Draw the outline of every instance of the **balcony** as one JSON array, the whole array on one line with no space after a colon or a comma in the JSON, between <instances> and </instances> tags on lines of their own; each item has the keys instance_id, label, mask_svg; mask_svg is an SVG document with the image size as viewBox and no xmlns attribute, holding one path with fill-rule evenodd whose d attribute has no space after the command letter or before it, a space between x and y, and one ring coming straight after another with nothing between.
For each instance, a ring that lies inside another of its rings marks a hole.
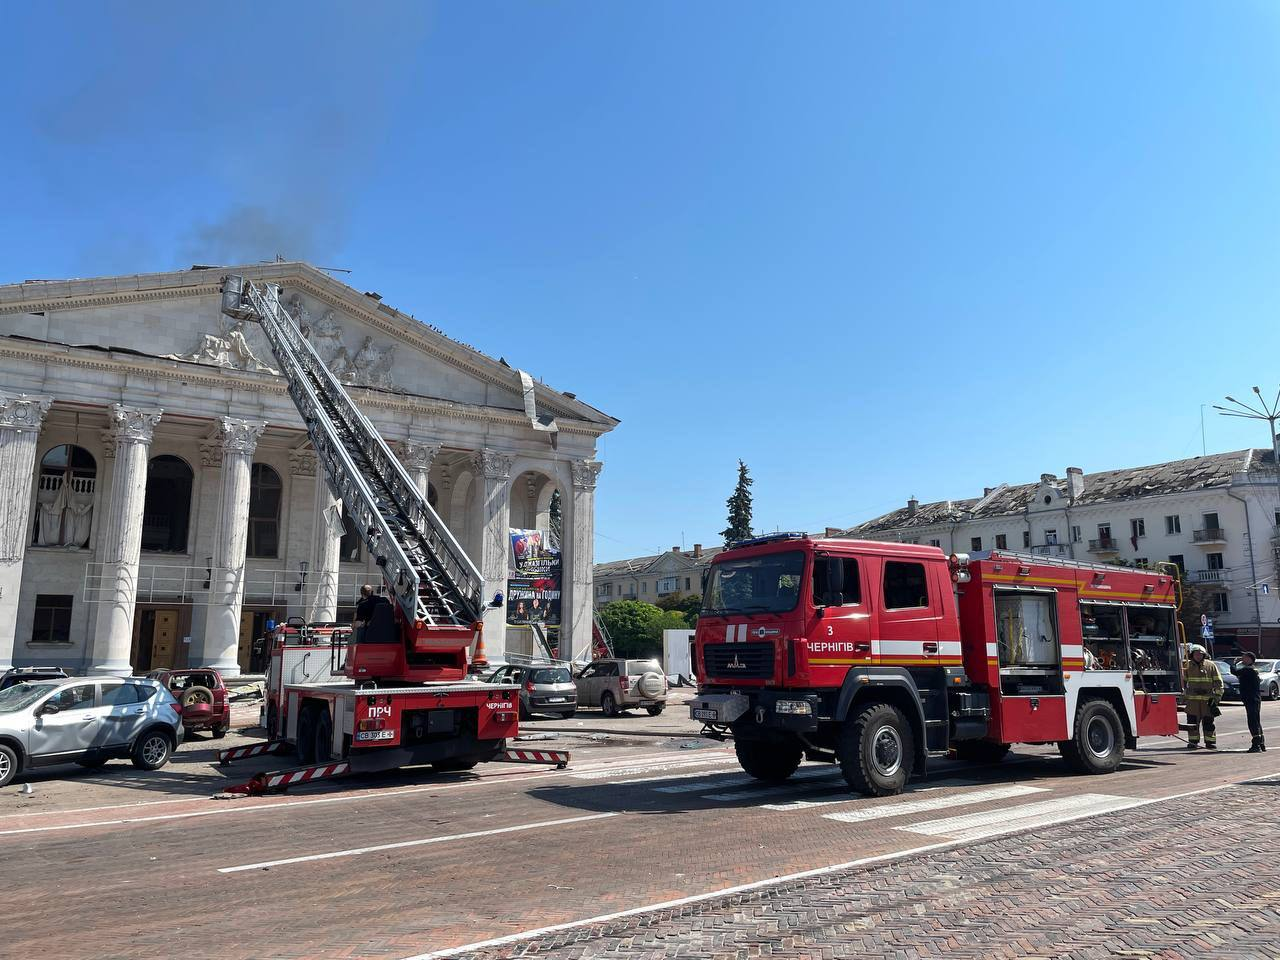
<instances>
[{"instance_id":1,"label":"balcony","mask_svg":"<svg viewBox=\"0 0 1280 960\"><path fill-rule=\"evenodd\" d=\"M1119 552L1119 545L1117 539L1110 537L1102 537L1089 540L1088 549L1089 553L1097 553L1102 554L1106 553L1113 554Z\"/></svg>"},{"instance_id":2,"label":"balcony","mask_svg":"<svg viewBox=\"0 0 1280 960\"><path fill-rule=\"evenodd\" d=\"M1066 557L1070 556L1069 544L1047 543L1042 544L1035 544L1031 546L1030 550L1033 554L1043 556Z\"/></svg>"},{"instance_id":3,"label":"balcony","mask_svg":"<svg viewBox=\"0 0 1280 960\"><path fill-rule=\"evenodd\" d=\"M1210 569L1208 570L1198 570L1190 572L1190 579L1196 583L1229 583L1231 571L1228 569Z\"/></svg>"},{"instance_id":4,"label":"balcony","mask_svg":"<svg viewBox=\"0 0 1280 960\"><path fill-rule=\"evenodd\" d=\"M1193 542L1197 544L1221 544L1227 542L1226 531L1221 528L1207 528L1193 531Z\"/></svg>"}]
</instances>

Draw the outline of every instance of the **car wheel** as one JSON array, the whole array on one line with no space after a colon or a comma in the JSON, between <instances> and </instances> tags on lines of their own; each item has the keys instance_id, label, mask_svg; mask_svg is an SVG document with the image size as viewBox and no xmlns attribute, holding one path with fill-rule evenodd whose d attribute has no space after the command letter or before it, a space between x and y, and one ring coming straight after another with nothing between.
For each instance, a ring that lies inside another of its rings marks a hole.
<instances>
[{"instance_id":1,"label":"car wheel","mask_svg":"<svg viewBox=\"0 0 1280 960\"><path fill-rule=\"evenodd\" d=\"M154 770L164 766L168 762L172 749L172 744L169 736L160 730L154 729L143 733L134 744L130 760L137 769Z\"/></svg>"},{"instance_id":2,"label":"car wheel","mask_svg":"<svg viewBox=\"0 0 1280 960\"><path fill-rule=\"evenodd\" d=\"M654 717L659 716L663 711L665 707L663 703L646 708L648 714Z\"/></svg>"},{"instance_id":3,"label":"car wheel","mask_svg":"<svg viewBox=\"0 0 1280 960\"><path fill-rule=\"evenodd\" d=\"M313 758L315 763L326 763L334 759L332 744L333 734L333 726L329 710L322 706L315 709L314 738Z\"/></svg>"},{"instance_id":4,"label":"car wheel","mask_svg":"<svg viewBox=\"0 0 1280 960\"><path fill-rule=\"evenodd\" d=\"M1268 693L1268 699L1273 700L1280 699L1280 684L1274 682L1269 686Z\"/></svg>"},{"instance_id":5,"label":"car wheel","mask_svg":"<svg viewBox=\"0 0 1280 960\"><path fill-rule=\"evenodd\" d=\"M228 731L226 726L216 726L212 728L212 734L215 739L221 739L225 737Z\"/></svg>"},{"instance_id":6,"label":"car wheel","mask_svg":"<svg viewBox=\"0 0 1280 960\"><path fill-rule=\"evenodd\" d=\"M741 768L751 777L769 783L783 783L797 770L803 756L802 747L798 741L768 741L735 739L735 752Z\"/></svg>"},{"instance_id":7,"label":"car wheel","mask_svg":"<svg viewBox=\"0 0 1280 960\"><path fill-rule=\"evenodd\" d=\"M1113 772L1123 760L1125 739L1123 728L1118 715L1110 703L1100 700L1089 700L1080 705L1076 713L1075 732L1072 740L1059 742L1059 750L1073 771L1083 774L1104 774Z\"/></svg>"},{"instance_id":8,"label":"car wheel","mask_svg":"<svg viewBox=\"0 0 1280 960\"><path fill-rule=\"evenodd\" d=\"M561 714L561 719L567 720L573 718L576 714L576 710L571 710Z\"/></svg>"},{"instance_id":9,"label":"car wheel","mask_svg":"<svg viewBox=\"0 0 1280 960\"><path fill-rule=\"evenodd\" d=\"M611 692L605 691L601 697L601 709L605 716L610 717L614 717L618 715L619 711L616 699Z\"/></svg>"},{"instance_id":10,"label":"car wheel","mask_svg":"<svg viewBox=\"0 0 1280 960\"><path fill-rule=\"evenodd\" d=\"M17 774L20 768L20 761L16 750L8 745L0 744L0 787L6 786Z\"/></svg>"},{"instance_id":11,"label":"car wheel","mask_svg":"<svg viewBox=\"0 0 1280 960\"><path fill-rule=\"evenodd\" d=\"M887 796L900 793L911 776L915 759L914 738L910 724L903 712L890 704L878 703L866 707L858 715L847 718L841 728L836 753L845 780L855 790L868 796Z\"/></svg>"}]
</instances>

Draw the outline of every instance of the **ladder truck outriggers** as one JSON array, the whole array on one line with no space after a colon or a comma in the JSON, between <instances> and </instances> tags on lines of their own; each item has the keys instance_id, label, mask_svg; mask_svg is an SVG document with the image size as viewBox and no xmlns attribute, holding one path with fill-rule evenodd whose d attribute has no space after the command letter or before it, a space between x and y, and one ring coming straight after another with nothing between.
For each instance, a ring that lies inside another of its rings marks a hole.
<instances>
[{"instance_id":1,"label":"ladder truck outriggers","mask_svg":"<svg viewBox=\"0 0 1280 960\"><path fill-rule=\"evenodd\" d=\"M1128 568L1004 550L946 557L937 547L782 534L738 542L712 560L694 640L699 691L690 713L714 739L732 738L741 767L756 778L781 783L806 759L838 763L849 786L866 795L898 794L913 776L922 777L929 757L996 763L1015 744L1055 744L1073 770L1094 775L1113 772L1140 737L1177 734L1183 641L1177 616L1181 593L1176 568Z\"/></svg>"},{"instance_id":2,"label":"ladder truck outriggers","mask_svg":"<svg viewBox=\"0 0 1280 960\"><path fill-rule=\"evenodd\" d=\"M223 763L291 746L304 766L260 775L236 790L254 794L320 778L420 764L461 771L492 760L567 765L565 752L509 750L506 743L517 735L519 703L517 686L482 682L471 674L484 666L482 579L478 570L386 444L281 305L279 286L232 275L222 281L222 312L236 320L258 322L279 365L333 494L340 499L382 575L389 603L380 604L360 631L292 620L273 635L264 718L268 742L222 752ZM489 606L501 606L500 595Z\"/></svg>"}]
</instances>

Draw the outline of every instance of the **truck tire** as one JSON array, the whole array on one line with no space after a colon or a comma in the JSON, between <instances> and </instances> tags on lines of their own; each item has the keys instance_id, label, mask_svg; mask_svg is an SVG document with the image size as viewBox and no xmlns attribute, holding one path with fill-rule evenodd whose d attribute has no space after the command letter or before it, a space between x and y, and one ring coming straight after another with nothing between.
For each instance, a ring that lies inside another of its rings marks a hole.
<instances>
[{"instance_id":1,"label":"truck tire","mask_svg":"<svg viewBox=\"0 0 1280 960\"><path fill-rule=\"evenodd\" d=\"M803 754L801 745L797 742L771 742L767 741L735 739L735 751L741 768L748 774L756 779L769 783L781 783L790 778L800 764Z\"/></svg>"},{"instance_id":2,"label":"truck tire","mask_svg":"<svg viewBox=\"0 0 1280 960\"><path fill-rule=\"evenodd\" d=\"M296 743L298 759L304 765L309 765L315 763L315 740L314 711L312 706L308 705L301 708L297 722Z\"/></svg>"},{"instance_id":3,"label":"truck tire","mask_svg":"<svg viewBox=\"0 0 1280 960\"><path fill-rule=\"evenodd\" d=\"M314 710L314 745L313 754L315 763L327 763L334 759L332 743L333 733L333 726L330 712L327 707L321 706Z\"/></svg>"},{"instance_id":4,"label":"truck tire","mask_svg":"<svg viewBox=\"0 0 1280 960\"><path fill-rule=\"evenodd\" d=\"M984 740L958 741L954 749L958 760L976 763L998 763L1007 755L1010 749L1010 745L996 743Z\"/></svg>"},{"instance_id":5,"label":"truck tire","mask_svg":"<svg viewBox=\"0 0 1280 960\"><path fill-rule=\"evenodd\" d=\"M887 796L900 793L910 778L914 764L914 739L910 723L901 710L889 704L877 703L866 707L854 716L847 717L840 732L836 754L843 776L851 788L867 796Z\"/></svg>"},{"instance_id":6,"label":"truck tire","mask_svg":"<svg viewBox=\"0 0 1280 960\"><path fill-rule=\"evenodd\" d=\"M1073 739L1058 743L1060 752L1072 770L1081 774L1098 775L1114 772L1123 760L1125 741L1124 728L1113 706L1107 701L1094 699L1084 701L1077 709Z\"/></svg>"}]
</instances>

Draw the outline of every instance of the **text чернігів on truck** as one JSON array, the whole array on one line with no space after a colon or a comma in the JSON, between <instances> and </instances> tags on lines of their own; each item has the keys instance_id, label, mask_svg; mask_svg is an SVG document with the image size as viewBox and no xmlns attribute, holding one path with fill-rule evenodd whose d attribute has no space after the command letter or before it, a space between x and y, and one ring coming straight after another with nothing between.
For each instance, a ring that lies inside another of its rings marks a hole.
<instances>
[{"instance_id":1,"label":"text \u0447\u0435\u0440\u043d\u0456\u0433\u0456\u0432 on truck","mask_svg":"<svg viewBox=\"0 0 1280 960\"><path fill-rule=\"evenodd\" d=\"M236 319L260 324L315 449L317 463L382 573L387 602L375 607L357 634L338 625L291 622L274 635L264 720L271 741L292 745L309 768L257 776L241 792L259 792L332 775L425 763L456 771L490 759L565 764L567 753L506 750L506 741L517 735L518 687L482 682L469 676L470 668L482 667L482 581L479 572L384 441L283 308L279 286L230 275L223 280L222 312ZM268 745L224 751L223 762L264 751Z\"/></svg>"},{"instance_id":2,"label":"text \u0447\u0435\u0440\u043d\u0456\u0433\u0456\u0432 on truck","mask_svg":"<svg viewBox=\"0 0 1280 960\"><path fill-rule=\"evenodd\" d=\"M1139 737L1177 734L1182 653L1176 622L1178 584L1170 573L1003 552L945 557L937 547L809 537L791 533L742 542L716 556L708 573L695 644L699 694L690 704L691 715L712 737L732 737L742 769L763 781L784 781L804 758L837 762L851 788L870 795L897 794L913 775L922 775L928 757L950 755L969 760L998 761L1013 744L1057 744L1068 763L1082 773L1111 773Z\"/></svg>"}]
</instances>

